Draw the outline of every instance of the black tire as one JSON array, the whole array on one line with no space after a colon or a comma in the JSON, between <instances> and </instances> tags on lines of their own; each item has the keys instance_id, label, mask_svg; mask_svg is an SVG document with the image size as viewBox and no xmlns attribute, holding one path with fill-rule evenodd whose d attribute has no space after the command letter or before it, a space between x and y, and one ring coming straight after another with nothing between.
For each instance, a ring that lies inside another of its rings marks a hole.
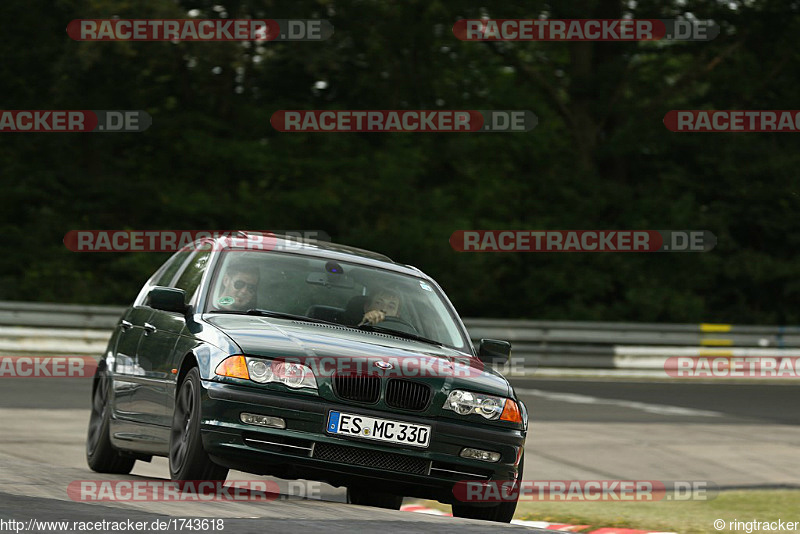
<instances>
[{"instance_id":1,"label":"black tire","mask_svg":"<svg viewBox=\"0 0 800 534\"><path fill-rule=\"evenodd\" d=\"M178 386L175 402L172 427L170 434L169 457L170 477L174 480L218 480L225 481L229 470L212 462L203 447L200 432L200 392L201 384L199 371L196 367L189 370L183 380Z\"/></svg>"},{"instance_id":2,"label":"black tire","mask_svg":"<svg viewBox=\"0 0 800 534\"><path fill-rule=\"evenodd\" d=\"M458 517L508 523L512 520L517 506L519 495L517 491L516 498L512 501L505 501L495 506L487 507L479 507L466 504L452 504L453 517ZM524 474L524 455L520 462L517 478L517 485L522 481Z\"/></svg>"},{"instance_id":3,"label":"black tire","mask_svg":"<svg viewBox=\"0 0 800 534\"><path fill-rule=\"evenodd\" d=\"M400 510L404 497L388 493L378 492L371 490L358 487L348 487L347 492L347 502L351 504L376 507L395 510Z\"/></svg>"},{"instance_id":4,"label":"black tire","mask_svg":"<svg viewBox=\"0 0 800 534\"><path fill-rule=\"evenodd\" d=\"M112 446L109 435L109 429L111 413L110 398L110 379L105 370L98 370L93 387L91 412L86 443L86 456L88 465L93 471L101 473L122 474L129 474L135 463L135 458L123 456Z\"/></svg>"}]
</instances>

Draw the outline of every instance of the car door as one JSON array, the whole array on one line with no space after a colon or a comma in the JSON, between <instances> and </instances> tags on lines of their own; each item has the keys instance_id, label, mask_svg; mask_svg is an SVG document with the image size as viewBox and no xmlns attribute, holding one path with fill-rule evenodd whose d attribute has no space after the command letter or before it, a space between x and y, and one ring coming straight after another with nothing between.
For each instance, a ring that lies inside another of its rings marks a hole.
<instances>
[{"instance_id":1,"label":"car door","mask_svg":"<svg viewBox=\"0 0 800 534\"><path fill-rule=\"evenodd\" d=\"M138 358L140 344L146 335L150 335L149 329L152 325L153 309L146 304L147 293L152 286L168 284L177 277L179 270L187 263L192 251L180 251L171 257L143 287L133 306L123 318L118 326L121 330L115 353L113 370L114 376L113 382L115 414L121 419L136 422L148 421L143 415L139 401L141 397L138 393L147 383L145 370L141 366Z\"/></svg>"},{"instance_id":2,"label":"car door","mask_svg":"<svg viewBox=\"0 0 800 534\"><path fill-rule=\"evenodd\" d=\"M120 330L117 343L112 371L113 372L114 410L117 417L124 419L136 419L136 411L133 405L133 397L138 384L136 377L140 374L137 368L136 359L139 344L144 332L144 327L150 319L152 312L151 308L135 304L123 317L117 326Z\"/></svg>"},{"instance_id":3,"label":"car door","mask_svg":"<svg viewBox=\"0 0 800 534\"><path fill-rule=\"evenodd\" d=\"M143 422L170 428L172 421L172 406L168 399L172 383L174 351L186 323L186 315L178 313L154 309L152 315L143 329L143 333L137 354L137 364L143 374L140 387L134 392L134 405ZM185 267L171 286L186 291L186 304L192 304L196 299L196 293L208 264L211 250L200 250L191 256Z\"/></svg>"}]
</instances>

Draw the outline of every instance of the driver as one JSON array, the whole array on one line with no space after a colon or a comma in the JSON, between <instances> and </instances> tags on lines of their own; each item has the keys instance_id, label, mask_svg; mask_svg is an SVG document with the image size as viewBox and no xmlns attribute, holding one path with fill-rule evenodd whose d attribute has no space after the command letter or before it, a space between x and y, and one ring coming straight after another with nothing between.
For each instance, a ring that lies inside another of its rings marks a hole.
<instances>
[{"instance_id":1,"label":"driver","mask_svg":"<svg viewBox=\"0 0 800 534\"><path fill-rule=\"evenodd\" d=\"M259 280L259 271L257 267L251 265L233 264L227 271L222 280L222 287L218 298L216 302L218 308L231 311L245 311L255 307L257 293Z\"/></svg>"},{"instance_id":2,"label":"driver","mask_svg":"<svg viewBox=\"0 0 800 534\"><path fill-rule=\"evenodd\" d=\"M401 301L400 294L392 290L383 288L373 293L364 306L364 314L360 325L368 323L373 325L383 321L387 317L397 317L400 309Z\"/></svg>"}]
</instances>

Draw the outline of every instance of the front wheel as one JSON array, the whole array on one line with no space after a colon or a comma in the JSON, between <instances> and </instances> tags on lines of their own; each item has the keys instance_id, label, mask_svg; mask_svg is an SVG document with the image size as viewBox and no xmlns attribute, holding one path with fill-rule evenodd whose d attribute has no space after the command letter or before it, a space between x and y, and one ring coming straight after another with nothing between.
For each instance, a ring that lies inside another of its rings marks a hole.
<instances>
[{"instance_id":1,"label":"front wheel","mask_svg":"<svg viewBox=\"0 0 800 534\"><path fill-rule=\"evenodd\" d=\"M404 497L388 493L374 491L356 487L348 487L347 492L347 502L352 504L399 510L403 501Z\"/></svg>"},{"instance_id":2,"label":"front wheel","mask_svg":"<svg viewBox=\"0 0 800 534\"><path fill-rule=\"evenodd\" d=\"M200 375L197 367L190 369L178 388L170 436L169 457L170 475L173 480L226 480L228 469L212 462L203 447L200 432Z\"/></svg>"},{"instance_id":3,"label":"front wheel","mask_svg":"<svg viewBox=\"0 0 800 534\"><path fill-rule=\"evenodd\" d=\"M524 455L520 462L516 482L516 491L513 500L504 501L497 505L489 507L479 507L466 504L452 504L453 515L456 517L476 519L499 522L509 523L513 518L518 503L520 483L523 479L524 469Z\"/></svg>"},{"instance_id":4,"label":"front wheel","mask_svg":"<svg viewBox=\"0 0 800 534\"><path fill-rule=\"evenodd\" d=\"M110 441L109 430L111 413L110 394L110 379L105 370L98 370L93 389L91 413L86 443L86 456L89 467L95 472L117 474L129 474L135 463L135 458L123 456L114 448Z\"/></svg>"}]
</instances>

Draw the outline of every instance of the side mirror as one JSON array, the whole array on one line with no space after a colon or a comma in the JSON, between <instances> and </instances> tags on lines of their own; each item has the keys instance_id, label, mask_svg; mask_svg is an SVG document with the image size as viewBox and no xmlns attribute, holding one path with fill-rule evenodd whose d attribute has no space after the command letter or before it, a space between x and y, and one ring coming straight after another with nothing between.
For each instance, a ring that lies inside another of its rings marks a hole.
<instances>
[{"instance_id":1,"label":"side mirror","mask_svg":"<svg viewBox=\"0 0 800 534\"><path fill-rule=\"evenodd\" d=\"M509 342L505 341L489 339L481 339L478 350L478 357L481 362L492 364L505 364L509 358L511 350L511 345Z\"/></svg>"},{"instance_id":2,"label":"side mirror","mask_svg":"<svg viewBox=\"0 0 800 534\"><path fill-rule=\"evenodd\" d=\"M185 314L189 307L185 304L186 292L180 289L156 286L148 294L147 304L152 308L169 312L175 312Z\"/></svg>"}]
</instances>

